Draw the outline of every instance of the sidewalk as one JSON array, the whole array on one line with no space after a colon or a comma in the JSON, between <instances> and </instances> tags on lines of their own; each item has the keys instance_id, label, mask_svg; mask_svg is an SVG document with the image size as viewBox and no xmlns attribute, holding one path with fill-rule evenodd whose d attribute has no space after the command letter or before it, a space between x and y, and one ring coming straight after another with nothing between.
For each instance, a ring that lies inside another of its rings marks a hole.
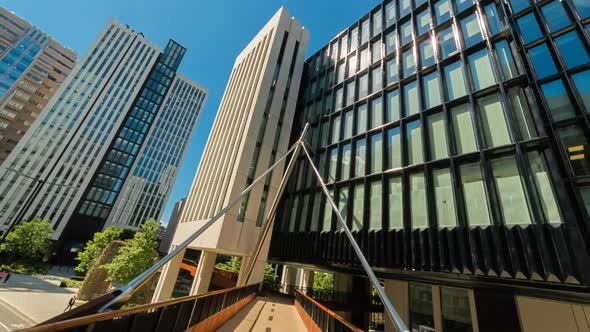
<instances>
[{"instance_id":1,"label":"sidewalk","mask_svg":"<svg viewBox=\"0 0 590 332\"><path fill-rule=\"evenodd\" d=\"M14 274L5 285L0 282L0 299L32 320L37 323L44 321L61 313L67 305L70 298L77 292L77 288L60 288L59 285L62 278L55 276L50 276L38 277L30 275L24 275Z\"/></svg>"},{"instance_id":2,"label":"sidewalk","mask_svg":"<svg viewBox=\"0 0 590 332\"><path fill-rule=\"evenodd\" d=\"M233 331L242 332L295 331L307 331L297 312L293 304L293 300L281 297L270 296L266 297L258 297L251 302L216 331L227 332Z\"/></svg>"}]
</instances>

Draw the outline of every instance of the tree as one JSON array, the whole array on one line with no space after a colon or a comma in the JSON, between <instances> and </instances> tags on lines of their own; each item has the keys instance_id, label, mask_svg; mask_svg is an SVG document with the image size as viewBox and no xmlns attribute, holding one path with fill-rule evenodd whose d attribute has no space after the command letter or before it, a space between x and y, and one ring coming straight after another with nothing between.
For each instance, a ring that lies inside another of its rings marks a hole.
<instances>
[{"instance_id":1,"label":"tree","mask_svg":"<svg viewBox=\"0 0 590 332\"><path fill-rule=\"evenodd\" d=\"M110 276L108 280L123 284L127 283L146 270L158 260L156 249L158 245L157 238L159 227L158 221L150 219L142 225L142 230L136 233L132 239L128 240L126 245L120 249L118 255L113 259L112 263L104 265Z\"/></svg>"},{"instance_id":2,"label":"tree","mask_svg":"<svg viewBox=\"0 0 590 332\"><path fill-rule=\"evenodd\" d=\"M109 243L120 238L123 230L112 226L110 226L103 231L95 233L93 239L87 242L83 251L78 253L76 259L80 263L76 266L75 270L81 273L86 274L92 267L97 258L100 256Z\"/></svg>"},{"instance_id":3,"label":"tree","mask_svg":"<svg viewBox=\"0 0 590 332\"><path fill-rule=\"evenodd\" d=\"M217 263L215 267L219 269L227 271L232 273L236 273L236 274L240 272L242 259L241 257L230 257L232 258L224 262Z\"/></svg>"},{"instance_id":4,"label":"tree","mask_svg":"<svg viewBox=\"0 0 590 332\"><path fill-rule=\"evenodd\" d=\"M32 220L23 223L15 227L13 231L8 234L5 242L2 246L2 251L6 251L12 256L18 256L22 258L36 260L41 258L48 253L51 246L51 236L53 233L53 229L49 220L45 220L40 218L33 218Z\"/></svg>"},{"instance_id":5,"label":"tree","mask_svg":"<svg viewBox=\"0 0 590 332\"><path fill-rule=\"evenodd\" d=\"M316 290L330 290L330 291L334 289L334 275L331 273L316 272L314 276L313 289Z\"/></svg>"}]
</instances>

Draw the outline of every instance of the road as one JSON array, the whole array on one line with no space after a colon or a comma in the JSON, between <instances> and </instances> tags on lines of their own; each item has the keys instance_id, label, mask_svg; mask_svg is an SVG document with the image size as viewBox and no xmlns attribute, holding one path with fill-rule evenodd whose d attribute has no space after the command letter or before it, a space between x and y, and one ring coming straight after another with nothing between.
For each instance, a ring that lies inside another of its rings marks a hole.
<instances>
[{"instance_id":1,"label":"road","mask_svg":"<svg viewBox=\"0 0 590 332\"><path fill-rule=\"evenodd\" d=\"M0 299L0 332L4 332L13 331L26 328L35 325L35 322L30 319L23 314L18 311L5 302Z\"/></svg>"}]
</instances>

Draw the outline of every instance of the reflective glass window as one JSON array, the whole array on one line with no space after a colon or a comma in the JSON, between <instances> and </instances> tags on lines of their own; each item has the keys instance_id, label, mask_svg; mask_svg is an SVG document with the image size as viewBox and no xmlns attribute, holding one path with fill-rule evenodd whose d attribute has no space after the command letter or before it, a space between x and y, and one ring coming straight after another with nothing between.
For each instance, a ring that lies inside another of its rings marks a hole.
<instances>
[{"instance_id":1,"label":"reflective glass window","mask_svg":"<svg viewBox=\"0 0 590 332\"><path fill-rule=\"evenodd\" d=\"M571 24L571 21L563 6L561 1L557 0L546 5L541 8L549 26L552 31L557 31Z\"/></svg>"},{"instance_id":2,"label":"reflective glass window","mask_svg":"<svg viewBox=\"0 0 590 332\"><path fill-rule=\"evenodd\" d=\"M339 191L339 195L337 205L338 205L338 209L342 217L347 224L348 224L348 207L350 206L349 199L349 192L348 188L340 188ZM341 231L342 229L339 222L337 220L337 224L336 231Z\"/></svg>"},{"instance_id":3,"label":"reflective glass window","mask_svg":"<svg viewBox=\"0 0 590 332\"><path fill-rule=\"evenodd\" d=\"M433 176L436 210L436 214L439 227L454 227L457 225L453 192L450 170L447 168L433 170Z\"/></svg>"},{"instance_id":4,"label":"reflective glass window","mask_svg":"<svg viewBox=\"0 0 590 332\"><path fill-rule=\"evenodd\" d=\"M405 45L413 40L413 37L411 20L409 20L402 25L400 30L401 34L401 46Z\"/></svg>"},{"instance_id":5,"label":"reflective glass window","mask_svg":"<svg viewBox=\"0 0 590 332\"><path fill-rule=\"evenodd\" d=\"M572 78L574 82L578 92L581 98L586 112L590 114L590 71L586 71L582 72L572 75Z\"/></svg>"},{"instance_id":6,"label":"reflective glass window","mask_svg":"<svg viewBox=\"0 0 590 332\"><path fill-rule=\"evenodd\" d=\"M372 70L371 75L372 82L371 87L371 92L373 92L380 91L383 87L383 79L381 67L376 67L376 68Z\"/></svg>"},{"instance_id":7,"label":"reflective glass window","mask_svg":"<svg viewBox=\"0 0 590 332\"><path fill-rule=\"evenodd\" d=\"M476 91L483 89L496 83L488 54L485 48L468 57L468 59L472 76L474 87Z\"/></svg>"},{"instance_id":8,"label":"reflective glass window","mask_svg":"<svg viewBox=\"0 0 590 332\"><path fill-rule=\"evenodd\" d=\"M341 39L340 42L340 59L348 54L348 35L345 34Z\"/></svg>"},{"instance_id":9,"label":"reflective glass window","mask_svg":"<svg viewBox=\"0 0 590 332\"><path fill-rule=\"evenodd\" d=\"M561 219L554 192L548 172L544 157L539 151L532 151L527 154L537 192L539 195L543 212L549 223L561 223Z\"/></svg>"},{"instance_id":10,"label":"reflective glass window","mask_svg":"<svg viewBox=\"0 0 590 332\"><path fill-rule=\"evenodd\" d=\"M412 47L411 49L410 49L403 53L402 57L403 67L403 77L405 78L411 75L416 73L416 65L414 57L414 51Z\"/></svg>"},{"instance_id":11,"label":"reflective glass window","mask_svg":"<svg viewBox=\"0 0 590 332\"><path fill-rule=\"evenodd\" d=\"M582 18L590 17L590 3L586 0L572 0L579 14Z\"/></svg>"},{"instance_id":12,"label":"reflective glass window","mask_svg":"<svg viewBox=\"0 0 590 332\"><path fill-rule=\"evenodd\" d=\"M474 1L472 0L457 0L453 1L455 5L456 13L459 13L473 5Z\"/></svg>"},{"instance_id":13,"label":"reflective glass window","mask_svg":"<svg viewBox=\"0 0 590 332\"><path fill-rule=\"evenodd\" d=\"M327 232L331 231L332 215L333 208L329 200L328 199L324 199L324 212L322 224L322 230L323 232ZM330 197L334 197L334 191L330 189Z\"/></svg>"},{"instance_id":14,"label":"reflective glass window","mask_svg":"<svg viewBox=\"0 0 590 332\"><path fill-rule=\"evenodd\" d=\"M345 75L346 74L345 69L345 63L341 63L337 68L337 83L342 83L340 82L344 81Z\"/></svg>"},{"instance_id":15,"label":"reflective glass window","mask_svg":"<svg viewBox=\"0 0 590 332\"><path fill-rule=\"evenodd\" d=\"M370 32L369 29L370 24L369 19L365 19L362 23L361 21L361 45L366 43L369 39Z\"/></svg>"},{"instance_id":16,"label":"reflective glass window","mask_svg":"<svg viewBox=\"0 0 590 332\"><path fill-rule=\"evenodd\" d=\"M341 87L337 89L335 93L335 109L333 110L340 110L343 106L343 88Z\"/></svg>"},{"instance_id":17,"label":"reflective glass window","mask_svg":"<svg viewBox=\"0 0 590 332\"><path fill-rule=\"evenodd\" d=\"M389 130L388 133L389 158L388 163L388 169L398 168L402 166L401 161L402 146L401 145L401 135L399 126Z\"/></svg>"},{"instance_id":18,"label":"reflective glass window","mask_svg":"<svg viewBox=\"0 0 590 332\"><path fill-rule=\"evenodd\" d=\"M527 140L536 137L537 135L535 127L530 110L526 101L526 98L521 88L511 88L508 93L508 101L510 108L515 114L517 122L522 139Z\"/></svg>"},{"instance_id":19,"label":"reflective glass window","mask_svg":"<svg viewBox=\"0 0 590 332\"><path fill-rule=\"evenodd\" d=\"M542 85L543 94L546 101L552 117L554 121L559 121L569 119L575 117L575 112L573 107L569 96L564 87L562 80L557 80Z\"/></svg>"},{"instance_id":20,"label":"reflective glass window","mask_svg":"<svg viewBox=\"0 0 590 332\"><path fill-rule=\"evenodd\" d=\"M490 33L490 35L494 35L502 31L506 28L503 18L500 17L495 3L491 3L484 8Z\"/></svg>"},{"instance_id":21,"label":"reflective glass window","mask_svg":"<svg viewBox=\"0 0 590 332\"><path fill-rule=\"evenodd\" d=\"M544 43L536 47L529 49L529 54L531 58L532 63L536 73L539 79L541 79L554 74L557 73L557 69L553 60L545 43Z\"/></svg>"},{"instance_id":22,"label":"reflective glass window","mask_svg":"<svg viewBox=\"0 0 590 332\"><path fill-rule=\"evenodd\" d=\"M425 68L431 66L435 64L435 58L431 40L429 37L428 39L427 39L420 43L419 47L420 51L421 63L422 68Z\"/></svg>"},{"instance_id":23,"label":"reflective glass window","mask_svg":"<svg viewBox=\"0 0 590 332\"><path fill-rule=\"evenodd\" d=\"M522 178L518 170L514 156L508 156L493 160L491 163L497 193L499 198L501 209L505 224L527 224L531 222L523 187Z\"/></svg>"},{"instance_id":24,"label":"reflective glass window","mask_svg":"<svg viewBox=\"0 0 590 332\"><path fill-rule=\"evenodd\" d=\"M393 177L389 179L388 191L389 215L389 229L398 229L403 228L403 200L402 185L402 181L401 177Z\"/></svg>"},{"instance_id":25,"label":"reflective glass window","mask_svg":"<svg viewBox=\"0 0 590 332\"><path fill-rule=\"evenodd\" d=\"M590 175L590 157L588 153L584 153L590 148L585 134L579 125L570 125L568 126L559 128L558 133L566 152L569 157L569 162L575 175L578 176Z\"/></svg>"},{"instance_id":26,"label":"reflective glass window","mask_svg":"<svg viewBox=\"0 0 590 332\"><path fill-rule=\"evenodd\" d=\"M355 100L355 81L352 81L346 84L346 101L344 106L348 106L353 104ZM361 93L359 90L359 94Z\"/></svg>"},{"instance_id":27,"label":"reflective glass window","mask_svg":"<svg viewBox=\"0 0 590 332\"><path fill-rule=\"evenodd\" d=\"M590 187L588 186L580 186L579 188L580 194L584 203L585 208L587 213L590 215Z\"/></svg>"},{"instance_id":28,"label":"reflective glass window","mask_svg":"<svg viewBox=\"0 0 590 332\"><path fill-rule=\"evenodd\" d=\"M416 16L417 30L418 33L417 36L420 36L424 34L430 30L431 26L431 19L429 11L429 9L426 9L420 13Z\"/></svg>"},{"instance_id":29,"label":"reflective glass window","mask_svg":"<svg viewBox=\"0 0 590 332\"><path fill-rule=\"evenodd\" d=\"M372 44L372 63L373 63L381 59L381 54L382 44L380 39Z\"/></svg>"},{"instance_id":30,"label":"reflective glass window","mask_svg":"<svg viewBox=\"0 0 590 332\"><path fill-rule=\"evenodd\" d=\"M467 289L441 287L441 299L443 331L451 331L464 332L473 331L471 320L470 303Z\"/></svg>"},{"instance_id":31,"label":"reflective glass window","mask_svg":"<svg viewBox=\"0 0 590 332\"><path fill-rule=\"evenodd\" d=\"M582 43L576 31L572 31L556 38L556 42L565 61L567 67L571 68L590 62L590 58L587 51L585 47Z\"/></svg>"},{"instance_id":32,"label":"reflective glass window","mask_svg":"<svg viewBox=\"0 0 590 332\"><path fill-rule=\"evenodd\" d=\"M393 0L394 1L391 1L385 5L385 12L386 26L389 26L396 22L396 5L397 1Z\"/></svg>"},{"instance_id":33,"label":"reflective glass window","mask_svg":"<svg viewBox=\"0 0 590 332\"><path fill-rule=\"evenodd\" d=\"M358 46L358 40L359 34L358 36L359 30L358 26L351 29L350 48L350 50L351 52L355 50Z\"/></svg>"},{"instance_id":34,"label":"reflective glass window","mask_svg":"<svg viewBox=\"0 0 590 332\"><path fill-rule=\"evenodd\" d=\"M402 18L406 15L410 13L412 9L412 1L410 0L401 0L399 1L400 5L400 18Z\"/></svg>"},{"instance_id":35,"label":"reflective glass window","mask_svg":"<svg viewBox=\"0 0 590 332\"><path fill-rule=\"evenodd\" d=\"M391 122L396 121L400 119L400 103L399 90L397 89L391 91L387 93L387 123Z\"/></svg>"},{"instance_id":36,"label":"reflective glass window","mask_svg":"<svg viewBox=\"0 0 590 332\"><path fill-rule=\"evenodd\" d=\"M352 77L357 70L357 59L356 55L352 55L354 56L349 57L348 64L348 77Z\"/></svg>"},{"instance_id":37,"label":"reflective glass window","mask_svg":"<svg viewBox=\"0 0 590 332\"><path fill-rule=\"evenodd\" d=\"M311 208L312 210L311 223L310 227L310 231L315 232L319 230L319 221L320 216L319 214L321 206L322 193L318 192L314 194L313 205Z\"/></svg>"},{"instance_id":38,"label":"reflective glass window","mask_svg":"<svg viewBox=\"0 0 590 332\"><path fill-rule=\"evenodd\" d=\"M373 34L371 35L375 36L379 34L382 30L382 15L380 10L375 12L374 12L372 16L373 22Z\"/></svg>"},{"instance_id":39,"label":"reflective glass window","mask_svg":"<svg viewBox=\"0 0 590 332\"><path fill-rule=\"evenodd\" d=\"M455 35L454 31L452 26L442 31L439 34L439 40L441 52L442 60L457 52L457 47Z\"/></svg>"},{"instance_id":40,"label":"reflective glass window","mask_svg":"<svg viewBox=\"0 0 590 332\"><path fill-rule=\"evenodd\" d=\"M469 47L483 40L480 28L476 14L473 14L461 20L461 26L465 47Z\"/></svg>"},{"instance_id":41,"label":"reflective glass window","mask_svg":"<svg viewBox=\"0 0 590 332\"><path fill-rule=\"evenodd\" d=\"M447 141L446 136L444 118L443 114L444 113L440 112L435 114L428 117L428 129L431 160L435 160L444 158L448 157Z\"/></svg>"},{"instance_id":42,"label":"reflective glass window","mask_svg":"<svg viewBox=\"0 0 590 332\"><path fill-rule=\"evenodd\" d=\"M371 124L371 128L374 128L379 126L383 124L383 104L382 99L383 98L379 97L378 98L372 99L370 103L371 118L370 119Z\"/></svg>"},{"instance_id":43,"label":"reflective glass window","mask_svg":"<svg viewBox=\"0 0 590 332\"><path fill-rule=\"evenodd\" d=\"M408 154L408 165L421 164L423 161L422 132L419 119L415 121L411 122L406 125L406 143Z\"/></svg>"},{"instance_id":44,"label":"reflective glass window","mask_svg":"<svg viewBox=\"0 0 590 332\"><path fill-rule=\"evenodd\" d=\"M440 90L438 72L434 72L423 77L422 81L423 85L422 87L423 93L423 101L424 109L428 109L441 104L442 103L442 99L440 94Z\"/></svg>"},{"instance_id":45,"label":"reflective glass window","mask_svg":"<svg viewBox=\"0 0 590 332\"><path fill-rule=\"evenodd\" d=\"M389 85L399 81L398 67L397 62L397 58L393 58L387 62L386 68L387 80L387 84Z\"/></svg>"},{"instance_id":46,"label":"reflective glass window","mask_svg":"<svg viewBox=\"0 0 590 332\"><path fill-rule=\"evenodd\" d=\"M353 136L353 128L354 114L353 110L350 110L345 113L344 114L344 126L343 139L347 139Z\"/></svg>"},{"instance_id":47,"label":"reflective glass window","mask_svg":"<svg viewBox=\"0 0 590 332\"><path fill-rule=\"evenodd\" d=\"M363 176L365 175L366 165L366 139L362 139L358 141L357 140L355 147L355 177Z\"/></svg>"},{"instance_id":48,"label":"reflective glass window","mask_svg":"<svg viewBox=\"0 0 590 332\"><path fill-rule=\"evenodd\" d=\"M430 285L410 283L409 286L409 299L410 326L410 330L414 332L419 331L435 331L433 304L432 297L432 288Z\"/></svg>"},{"instance_id":49,"label":"reflective glass window","mask_svg":"<svg viewBox=\"0 0 590 332\"><path fill-rule=\"evenodd\" d=\"M364 199L364 184L354 186L354 195L353 202L352 231L357 231L363 229L363 225Z\"/></svg>"},{"instance_id":50,"label":"reflective glass window","mask_svg":"<svg viewBox=\"0 0 590 332\"><path fill-rule=\"evenodd\" d=\"M460 62L458 61L446 66L444 69L446 88L446 92L447 100L452 100L463 96L467 94L463 73Z\"/></svg>"},{"instance_id":51,"label":"reflective glass window","mask_svg":"<svg viewBox=\"0 0 590 332\"><path fill-rule=\"evenodd\" d=\"M471 113L468 104L464 104L451 109L451 115L454 135L456 147L455 148L458 154L462 154L472 152L477 150L477 146Z\"/></svg>"},{"instance_id":52,"label":"reflective glass window","mask_svg":"<svg viewBox=\"0 0 590 332\"><path fill-rule=\"evenodd\" d=\"M501 69L504 80L510 79L518 75L518 70L514 61L511 50L507 41L503 40L496 43L496 48L501 65Z\"/></svg>"},{"instance_id":53,"label":"reflective glass window","mask_svg":"<svg viewBox=\"0 0 590 332\"><path fill-rule=\"evenodd\" d=\"M412 82L405 85L403 89L404 89L404 102L405 114L409 116L418 113L419 111L418 90L416 81L412 81Z\"/></svg>"},{"instance_id":54,"label":"reflective glass window","mask_svg":"<svg viewBox=\"0 0 590 332\"><path fill-rule=\"evenodd\" d=\"M367 96L368 94L368 74L365 74L359 77L359 82L358 99L361 99Z\"/></svg>"},{"instance_id":55,"label":"reflective glass window","mask_svg":"<svg viewBox=\"0 0 590 332\"><path fill-rule=\"evenodd\" d=\"M365 68L369 65L369 49L366 47L360 51L360 70L364 69Z\"/></svg>"},{"instance_id":56,"label":"reflective glass window","mask_svg":"<svg viewBox=\"0 0 590 332\"><path fill-rule=\"evenodd\" d=\"M375 181L370 183L370 196L369 219L369 230L378 230L382 229L382 222L383 218L382 211L382 204L383 192L382 183L379 181Z\"/></svg>"},{"instance_id":57,"label":"reflective glass window","mask_svg":"<svg viewBox=\"0 0 590 332\"><path fill-rule=\"evenodd\" d=\"M531 42L541 37L542 35L540 28L534 13L530 13L518 19L517 22L521 32L521 35L525 43Z\"/></svg>"},{"instance_id":58,"label":"reflective glass window","mask_svg":"<svg viewBox=\"0 0 590 332\"><path fill-rule=\"evenodd\" d=\"M331 143L335 143L339 141L340 139L340 132L341 120L340 116L334 116L332 120L332 136Z\"/></svg>"},{"instance_id":59,"label":"reflective glass window","mask_svg":"<svg viewBox=\"0 0 590 332\"><path fill-rule=\"evenodd\" d=\"M485 188L479 163L473 163L460 166L460 170L461 186L463 193L466 215L468 226L483 226L490 225L491 223L489 215L489 210L486 198Z\"/></svg>"},{"instance_id":60,"label":"reflective glass window","mask_svg":"<svg viewBox=\"0 0 590 332\"><path fill-rule=\"evenodd\" d=\"M330 150L329 161L329 170L327 182L331 183L335 181L336 181L336 177L338 162L338 148L334 148Z\"/></svg>"},{"instance_id":61,"label":"reflective glass window","mask_svg":"<svg viewBox=\"0 0 590 332\"><path fill-rule=\"evenodd\" d=\"M357 129L356 134L364 133L367 129L367 122L368 118L367 113L367 104L362 104L364 105L360 105L357 109Z\"/></svg>"},{"instance_id":62,"label":"reflective glass window","mask_svg":"<svg viewBox=\"0 0 590 332\"><path fill-rule=\"evenodd\" d=\"M479 99L478 102L480 112L482 120L486 144L487 147L494 147L512 143L501 103L497 94L492 94L492 95Z\"/></svg>"},{"instance_id":63,"label":"reflective glass window","mask_svg":"<svg viewBox=\"0 0 590 332\"><path fill-rule=\"evenodd\" d=\"M440 24L445 22L451 18L450 5L449 0L440 0L434 4L434 8L436 16L436 20L437 24Z\"/></svg>"},{"instance_id":64,"label":"reflective glass window","mask_svg":"<svg viewBox=\"0 0 590 332\"><path fill-rule=\"evenodd\" d=\"M382 172L383 168L383 135L380 133L371 136L371 168L370 173L377 173Z\"/></svg>"},{"instance_id":65,"label":"reflective glass window","mask_svg":"<svg viewBox=\"0 0 590 332\"><path fill-rule=\"evenodd\" d=\"M396 39L397 41L397 32L398 31L394 30L387 34L385 39L386 47L386 54L390 54L394 52L396 50L397 44Z\"/></svg>"},{"instance_id":66,"label":"reflective glass window","mask_svg":"<svg viewBox=\"0 0 590 332\"><path fill-rule=\"evenodd\" d=\"M529 7L530 5L528 0L510 0L511 5L513 13L517 13Z\"/></svg>"},{"instance_id":67,"label":"reflective glass window","mask_svg":"<svg viewBox=\"0 0 590 332\"><path fill-rule=\"evenodd\" d=\"M411 214L411 220L412 228L424 228L428 227L427 213L426 194L425 179L423 173L414 173L410 175L410 192Z\"/></svg>"}]
</instances>

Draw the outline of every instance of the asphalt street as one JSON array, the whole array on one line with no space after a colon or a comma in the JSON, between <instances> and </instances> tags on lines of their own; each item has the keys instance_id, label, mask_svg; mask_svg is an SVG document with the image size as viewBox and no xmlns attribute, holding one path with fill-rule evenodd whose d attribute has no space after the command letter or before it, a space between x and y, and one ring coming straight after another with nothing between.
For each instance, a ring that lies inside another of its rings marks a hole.
<instances>
[{"instance_id":1,"label":"asphalt street","mask_svg":"<svg viewBox=\"0 0 590 332\"><path fill-rule=\"evenodd\" d=\"M30 319L23 314L18 311L5 302L0 299L0 332L5 332L18 330L33 326L36 323Z\"/></svg>"}]
</instances>

